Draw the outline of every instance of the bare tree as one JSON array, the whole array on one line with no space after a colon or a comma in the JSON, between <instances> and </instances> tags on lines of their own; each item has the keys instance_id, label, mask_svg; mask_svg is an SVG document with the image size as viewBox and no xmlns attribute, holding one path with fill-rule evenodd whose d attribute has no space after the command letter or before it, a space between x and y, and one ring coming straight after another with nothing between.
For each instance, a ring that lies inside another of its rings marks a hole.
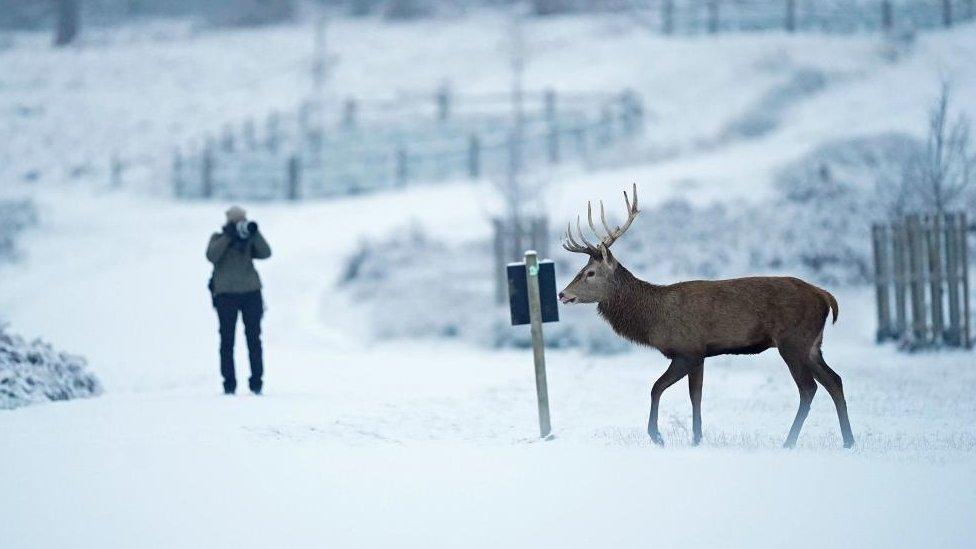
<instances>
[{"instance_id":1,"label":"bare tree","mask_svg":"<svg viewBox=\"0 0 976 549\"><path fill-rule=\"evenodd\" d=\"M909 162L906 171L906 190L918 195L918 201L921 206L940 214L951 208L959 206L976 178L976 157L973 153L970 140L970 119L963 112L951 119L951 85L943 81L940 95L929 113L929 124L925 150Z\"/></svg>"}]
</instances>

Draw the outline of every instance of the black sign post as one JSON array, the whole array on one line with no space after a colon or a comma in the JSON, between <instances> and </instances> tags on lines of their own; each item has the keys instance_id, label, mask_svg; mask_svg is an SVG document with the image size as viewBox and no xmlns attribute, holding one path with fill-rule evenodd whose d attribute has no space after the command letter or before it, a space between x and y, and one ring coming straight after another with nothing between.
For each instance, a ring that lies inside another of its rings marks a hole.
<instances>
[{"instance_id":1,"label":"black sign post","mask_svg":"<svg viewBox=\"0 0 976 549\"><path fill-rule=\"evenodd\" d=\"M538 261L537 252L529 250L525 254L525 263L508 264L507 269L512 325L530 324L532 340L540 431L540 436L544 439L551 438L551 427L549 409L542 326L543 322L554 322L558 321L554 266L552 261Z\"/></svg>"}]
</instances>

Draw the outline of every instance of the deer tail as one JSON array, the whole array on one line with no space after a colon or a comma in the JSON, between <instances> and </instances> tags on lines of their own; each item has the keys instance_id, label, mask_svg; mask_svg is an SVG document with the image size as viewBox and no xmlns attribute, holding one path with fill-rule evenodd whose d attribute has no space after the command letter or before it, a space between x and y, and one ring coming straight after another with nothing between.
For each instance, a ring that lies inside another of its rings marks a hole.
<instances>
[{"instance_id":1,"label":"deer tail","mask_svg":"<svg viewBox=\"0 0 976 549\"><path fill-rule=\"evenodd\" d=\"M838 316L839 309L838 302L832 294L825 290L818 288L822 296L825 300L832 314L832 323L836 323Z\"/></svg>"}]
</instances>

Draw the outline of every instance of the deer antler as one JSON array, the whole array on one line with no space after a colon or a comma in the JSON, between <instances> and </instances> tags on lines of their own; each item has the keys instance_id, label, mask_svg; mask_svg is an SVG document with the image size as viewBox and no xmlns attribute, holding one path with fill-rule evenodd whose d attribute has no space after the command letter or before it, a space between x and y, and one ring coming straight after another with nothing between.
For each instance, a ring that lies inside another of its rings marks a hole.
<instances>
[{"instance_id":1,"label":"deer antler","mask_svg":"<svg viewBox=\"0 0 976 549\"><path fill-rule=\"evenodd\" d=\"M619 226L611 230L606 220L605 209L601 199L600 204L600 220L607 235L601 235L596 227L593 219L591 202L587 202L587 217L589 227L600 240L600 244L595 246L586 240L580 227L580 220L578 215L577 226L578 235L583 244L576 241L572 235L571 224L567 228L567 241L563 243L564 249L573 252L586 253L592 256L602 255L615 241L627 231L639 212L636 188L636 182L632 186L633 202L631 202L626 191L623 191L628 217L623 226Z\"/></svg>"}]
</instances>

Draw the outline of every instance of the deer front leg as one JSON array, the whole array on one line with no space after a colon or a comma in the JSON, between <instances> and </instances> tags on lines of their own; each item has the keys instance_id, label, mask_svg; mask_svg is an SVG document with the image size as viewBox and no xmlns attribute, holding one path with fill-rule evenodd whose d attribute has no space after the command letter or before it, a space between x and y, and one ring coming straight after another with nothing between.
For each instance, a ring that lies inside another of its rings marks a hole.
<instances>
[{"instance_id":1,"label":"deer front leg","mask_svg":"<svg viewBox=\"0 0 976 549\"><path fill-rule=\"evenodd\" d=\"M651 439L657 444L663 446L663 439L660 434L657 426L658 422L658 412L660 397L666 389L684 377L688 372L688 362L680 358L674 358L669 367L659 379L654 384L652 390L652 401L647 431Z\"/></svg>"},{"instance_id":2,"label":"deer front leg","mask_svg":"<svg viewBox=\"0 0 976 549\"><path fill-rule=\"evenodd\" d=\"M703 381L703 360L698 360L690 365L688 374L689 380L689 392L692 405L692 415L693 445L699 445L702 437L701 416L702 389Z\"/></svg>"}]
</instances>

